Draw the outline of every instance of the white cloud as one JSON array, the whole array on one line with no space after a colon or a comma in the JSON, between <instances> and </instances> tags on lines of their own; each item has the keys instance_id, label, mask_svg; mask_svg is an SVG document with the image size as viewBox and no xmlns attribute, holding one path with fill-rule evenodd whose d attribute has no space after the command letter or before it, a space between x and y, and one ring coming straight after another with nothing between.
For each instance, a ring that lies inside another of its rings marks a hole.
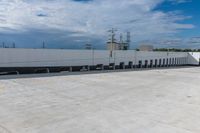
<instances>
[{"instance_id":1,"label":"white cloud","mask_svg":"<svg viewBox=\"0 0 200 133\"><path fill-rule=\"evenodd\" d=\"M189 18L186 16L180 15L180 13L173 12L165 13L161 11L155 11L153 10L156 6L164 1L164 0L99 0L95 0L86 3L82 2L75 2L71 0L4 0L0 0L0 32L24 32L31 29L35 29L46 30L51 31L58 30L62 32L72 32L71 36L94 36L105 37L107 29L114 27L123 31L131 31L134 36L139 40L156 38L160 36L164 36L169 35L176 33L180 30L185 29L190 29L194 27L192 24L182 24L177 22ZM183 2L183 0L179 0L179 2Z\"/></svg>"},{"instance_id":2,"label":"white cloud","mask_svg":"<svg viewBox=\"0 0 200 133\"><path fill-rule=\"evenodd\" d=\"M178 4L185 3L192 2L192 0L168 0L174 4Z\"/></svg>"}]
</instances>

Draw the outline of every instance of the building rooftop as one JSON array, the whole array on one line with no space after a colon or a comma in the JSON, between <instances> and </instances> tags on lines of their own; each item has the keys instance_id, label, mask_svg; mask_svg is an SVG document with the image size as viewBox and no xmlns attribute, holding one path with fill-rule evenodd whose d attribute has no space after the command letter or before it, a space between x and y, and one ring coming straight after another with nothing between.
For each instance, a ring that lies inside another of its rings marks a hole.
<instances>
[{"instance_id":1,"label":"building rooftop","mask_svg":"<svg viewBox=\"0 0 200 133\"><path fill-rule=\"evenodd\" d=\"M72 75L45 77L23 78L5 79L0 81L0 133L86 133L170 133L200 133L200 88L200 75L199 77L200 68L194 67L192 68L163 69L157 70L120 72L77 75Z\"/></svg>"}]
</instances>

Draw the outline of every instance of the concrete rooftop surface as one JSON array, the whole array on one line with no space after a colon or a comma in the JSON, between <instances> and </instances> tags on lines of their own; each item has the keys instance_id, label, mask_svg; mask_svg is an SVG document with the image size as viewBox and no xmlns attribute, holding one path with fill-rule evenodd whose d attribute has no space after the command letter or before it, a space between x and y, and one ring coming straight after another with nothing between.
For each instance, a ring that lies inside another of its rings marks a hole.
<instances>
[{"instance_id":1,"label":"concrete rooftop surface","mask_svg":"<svg viewBox=\"0 0 200 133\"><path fill-rule=\"evenodd\" d=\"M0 133L200 133L200 68L194 67L195 68L165 69L161 70L137 71L106 73L89 74L81 75L72 75L48 77L25 78L0 80Z\"/></svg>"}]
</instances>

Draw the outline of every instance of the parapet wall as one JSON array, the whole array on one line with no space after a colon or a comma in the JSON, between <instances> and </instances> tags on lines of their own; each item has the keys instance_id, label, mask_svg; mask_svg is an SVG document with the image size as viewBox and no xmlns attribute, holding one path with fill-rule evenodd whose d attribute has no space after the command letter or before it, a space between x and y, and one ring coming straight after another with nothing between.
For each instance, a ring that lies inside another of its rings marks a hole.
<instances>
[{"instance_id":1,"label":"parapet wall","mask_svg":"<svg viewBox=\"0 0 200 133\"><path fill-rule=\"evenodd\" d=\"M138 65L139 61L142 61L143 65L147 60L148 61L148 65L152 60L155 65L156 60L161 60L162 64L164 60L166 63L167 61L168 60L173 59L178 61L180 59L185 64L197 65L199 61L199 53L191 54L192 53L180 52L146 52L130 50L126 51L113 51L111 54L110 51L104 50L73 50L51 49L10 49L4 48L0 49L0 56L1 58L0 63L0 67L48 67L71 66L85 66L83 65L93 66L98 64L109 65L110 63L119 64L122 62L125 64L130 64L128 63L133 62L134 65Z\"/></svg>"}]
</instances>

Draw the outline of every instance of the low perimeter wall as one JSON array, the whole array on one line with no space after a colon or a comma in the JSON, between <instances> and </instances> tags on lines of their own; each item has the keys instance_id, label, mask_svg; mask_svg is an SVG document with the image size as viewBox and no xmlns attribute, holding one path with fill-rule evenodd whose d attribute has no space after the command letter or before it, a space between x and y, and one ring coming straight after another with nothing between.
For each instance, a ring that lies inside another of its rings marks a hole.
<instances>
[{"instance_id":1,"label":"low perimeter wall","mask_svg":"<svg viewBox=\"0 0 200 133\"><path fill-rule=\"evenodd\" d=\"M129 65L138 67L144 67L149 66L151 67L177 65L199 65L200 53L175 52L145 52L132 50L122 51L112 51L112 52L105 50L75 50L53 49L30 49L4 48L0 48L0 71L4 71L7 68L39 68L48 67L52 68L63 67L68 67L95 66L101 65L105 66L109 66L112 64L119 66L123 65L125 66Z\"/></svg>"}]
</instances>

